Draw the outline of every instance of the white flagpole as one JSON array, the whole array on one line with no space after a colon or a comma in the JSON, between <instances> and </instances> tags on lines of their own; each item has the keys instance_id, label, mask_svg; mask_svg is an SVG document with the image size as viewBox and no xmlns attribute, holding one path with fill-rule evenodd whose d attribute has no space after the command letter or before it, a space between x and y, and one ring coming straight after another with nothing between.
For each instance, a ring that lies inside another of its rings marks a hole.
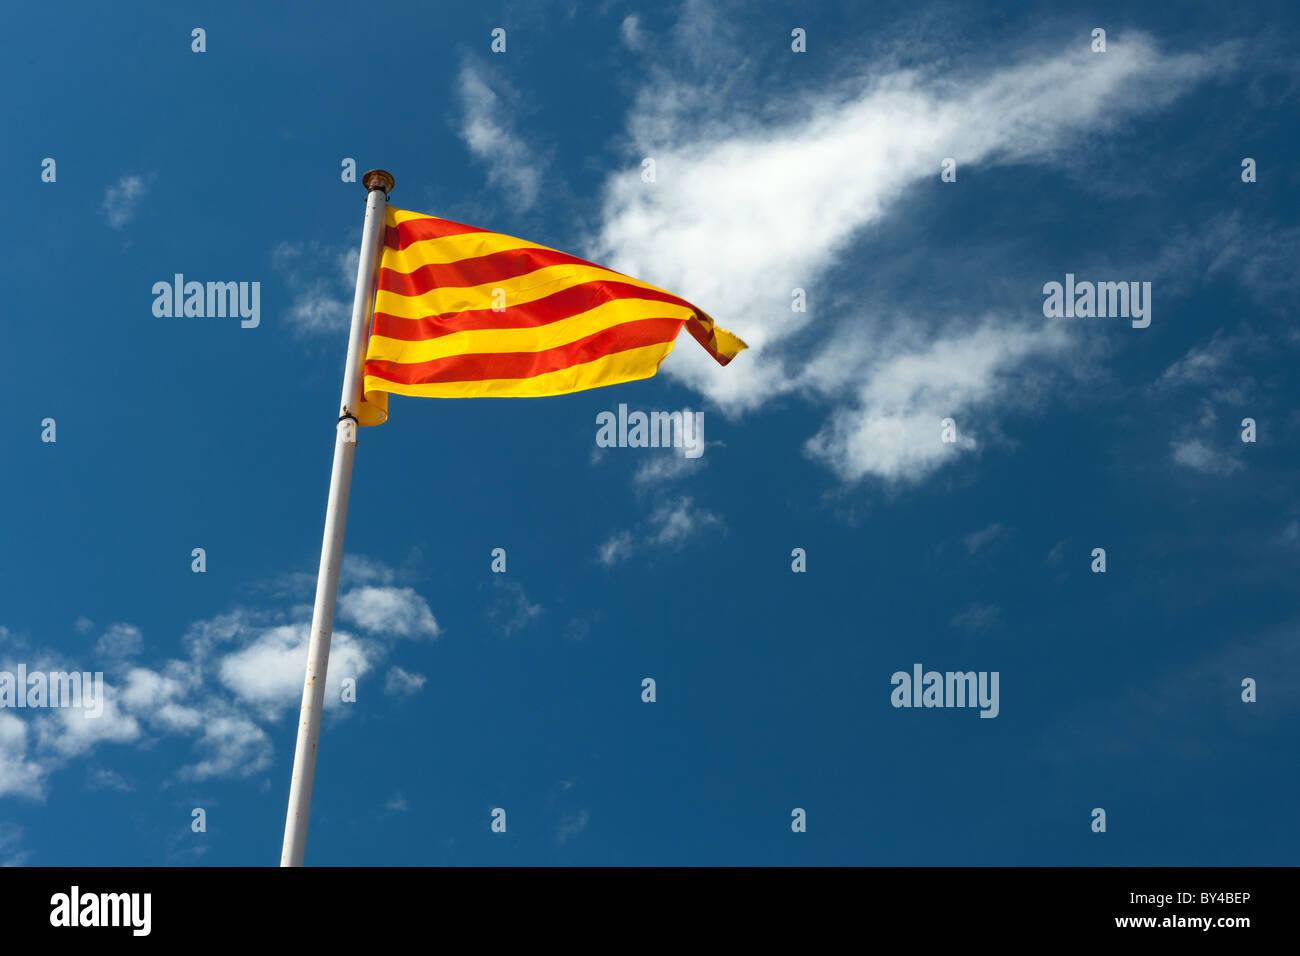
<instances>
[{"instance_id":1,"label":"white flagpole","mask_svg":"<svg viewBox=\"0 0 1300 956\"><path fill-rule=\"evenodd\" d=\"M356 413L362 400L364 359L380 248L384 235L386 194L393 189L394 178L384 170L370 170L361 178L368 194L341 397L317 585L281 860L281 867L302 866L320 729L328 662L357 429Z\"/></svg>"}]
</instances>

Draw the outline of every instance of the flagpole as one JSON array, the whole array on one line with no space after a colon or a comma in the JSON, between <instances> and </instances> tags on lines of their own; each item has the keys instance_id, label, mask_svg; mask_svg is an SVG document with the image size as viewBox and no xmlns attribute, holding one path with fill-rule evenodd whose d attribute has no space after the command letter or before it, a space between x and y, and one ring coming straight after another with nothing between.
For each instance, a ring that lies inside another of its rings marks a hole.
<instances>
[{"instance_id":1,"label":"flagpole","mask_svg":"<svg viewBox=\"0 0 1300 956\"><path fill-rule=\"evenodd\" d=\"M357 412L362 401L364 356L380 249L384 234L386 197L394 186L394 178L384 170L368 170L361 180L368 193L340 404L319 569L280 866L302 867L319 735L353 461L356 445Z\"/></svg>"}]
</instances>

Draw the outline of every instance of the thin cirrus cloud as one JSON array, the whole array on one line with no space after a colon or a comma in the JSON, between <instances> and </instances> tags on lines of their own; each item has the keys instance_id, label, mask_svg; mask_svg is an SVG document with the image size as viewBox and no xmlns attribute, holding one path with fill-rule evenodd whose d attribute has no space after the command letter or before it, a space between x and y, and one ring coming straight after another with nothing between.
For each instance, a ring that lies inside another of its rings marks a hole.
<instances>
[{"instance_id":1,"label":"thin cirrus cloud","mask_svg":"<svg viewBox=\"0 0 1300 956\"><path fill-rule=\"evenodd\" d=\"M1257 416L1269 413L1274 404L1268 389L1260 389L1248 369L1257 358L1286 353L1291 346L1282 338L1245 327L1229 335L1220 328L1203 344L1194 346L1168 367L1146 391L1148 399L1166 404L1175 420L1181 418L1169 443L1170 459L1174 464L1207 475L1228 476L1246 467L1241 457L1244 446L1235 428L1246 423L1238 410L1249 409ZM1233 416L1226 422L1220 421L1223 414Z\"/></svg>"},{"instance_id":2,"label":"thin cirrus cloud","mask_svg":"<svg viewBox=\"0 0 1300 956\"><path fill-rule=\"evenodd\" d=\"M355 243L331 245L314 241L301 242L281 241L273 247L271 255L272 268L282 276L291 297L286 317L290 326L296 334L304 336L345 332L349 324L359 253Z\"/></svg>"},{"instance_id":3,"label":"thin cirrus cloud","mask_svg":"<svg viewBox=\"0 0 1300 956\"><path fill-rule=\"evenodd\" d=\"M893 482L916 482L982 442L969 428L955 444L936 441L943 417L984 415L1019 404L1015 379L1025 367L1069 362L1073 337L1031 315L904 312L880 292L865 299L819 286L836 266L850 260L863 231L900 213L905 189L938 176L940 159L953 157L959 166L1064 162L1081 135L1112 131L1129 118L1161 107L1233 63L1229 47L1184 54L1164 53L1143 33L1114 37L1105 56L1093 55L1085 42L952 78L913 69L862 73L855 95L844 96L845 84L793 93L784 110L759 119L732 99L746 95L745 85L707 72L674 70L671 60L652 69L627 125L637 153L656 159L657 181L647 185L636 168L613 175L605 186L601 223L588 244L591 258L676 291L720 316L744 317L729 326L749 342L751 349L723 371L699 350L681 349L663 369L734 414L758 408L774 397L793 392L832 403L829 417L804 448L848 483L869 476ZM792 291L801 287L831 305L821 314L791 310ZM676 54L684 60L700 60L686 39Z\"/></svg>"},{"instance_id":4,"label":"thin cirrus cloud","mask_svg":"<svg viewBox=\"0 0 1300 956\"><path fill-rule=\"evenodd\" d=\"M394 666L387 671L385 683L385 692L391 696L398 697L410 696L421 691L427 680L424 674L412 673L400 667Z\"/></svg>"},{"instance_id":5,"label":"thin cirrus cloud","mask_svg":"<svg viewBox=\"0 0 1300 956\"><path fill-rule=\"evenodd\" d=\"M1244 467L1240 461L1224 452L1217 450L1201 439L1192 439L1185 441L1171 441L1171 456L1174 462L1203 473L1226 476Z\"/></svg>"},{"instance_id":6,"label":"thin cirrus cloud","mask_svg":"<svg viewBox=\"0 0 1300 956\"><path fill-rule=\"evenodd\" d=\"M662 500L652 508L646 522L637 530L623 529L613 532L597 549L597 562L610 568L628 560L635 554L648 548L676 548L709 529L720 529L724 527L723 518L708 509L698 506L691 495L681 495Z\"/></svg>"},{"instance_id":7,"label":"thin cirrus cloud","mask_svg":"<svg viewBox=\"0 0 1300 956\"><path fill-rule=\"evenodd\" d=\"M541 186L544 160L533 151L517 132L511 119L510 103L518 99L513 90L503 79L493 76L474 60L466 59L459 74L457 88L461 114L459 134L471 153L486 165L489 185L508 193L507 204L519 211L526 211L536 204Z\"/></svg>"}]
</instances>

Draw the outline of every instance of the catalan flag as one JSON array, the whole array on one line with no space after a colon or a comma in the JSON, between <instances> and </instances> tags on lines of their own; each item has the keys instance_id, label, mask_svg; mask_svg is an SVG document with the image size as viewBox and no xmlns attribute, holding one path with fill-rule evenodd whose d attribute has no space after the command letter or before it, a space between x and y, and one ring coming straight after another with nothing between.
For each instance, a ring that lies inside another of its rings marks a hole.
<instances>
[{"instance_id":1,"label":"catalan flag","mask_svg":"<svg viewBox=\"0 0 1300 956\"><path fill-rule=\"evenodd\" d=\"M484 396L518 397L556 395L654 376L683 326L723 366L747 346L689 302L649 284L538 244L389 206L386 199L396 183L388 171L373 168L361 176L367 197L342 389L335 427L334 452L280 865L302 866L321 723L331 638L358 425L376 425L386 421L388 393L449 398Z\"/></svg>"},{"instance_id":2,"label":"catalan flag","mask_svg":"<svg viewBox=\"0 0 1300 956\"><path fill-rule=\"evenodd\" d=\"M364 371L364 399L357 419L361 425L381 424L387 417L387 393L445 398L482 397L532 397L562 394L654 376L683 326L723 366L747 346L696 306L655 286L545 246L447 220L386 206L386 225Z\"/></svg>"}]
</instances>

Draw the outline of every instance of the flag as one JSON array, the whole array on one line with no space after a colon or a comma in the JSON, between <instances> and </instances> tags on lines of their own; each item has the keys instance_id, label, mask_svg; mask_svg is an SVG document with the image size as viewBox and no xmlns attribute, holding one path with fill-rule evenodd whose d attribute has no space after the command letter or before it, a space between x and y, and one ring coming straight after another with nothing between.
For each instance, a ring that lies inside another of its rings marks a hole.
<instances>
[{"instance_id":1,"label":"flag","mask_svg":"<svg viewBox=\"0 0 1300 956\"><path fill-rule=\"evenodd\" d=\"M682 326L723 366L747 346L742 340L715 325L710 316L685 300L652 285L545 246L447 220L389 207L364 370L364 400L357 421L368 426L387 420L387 393L443 398L548 396L652 377L670 351Z\"/></svg>"}]
</instances>

